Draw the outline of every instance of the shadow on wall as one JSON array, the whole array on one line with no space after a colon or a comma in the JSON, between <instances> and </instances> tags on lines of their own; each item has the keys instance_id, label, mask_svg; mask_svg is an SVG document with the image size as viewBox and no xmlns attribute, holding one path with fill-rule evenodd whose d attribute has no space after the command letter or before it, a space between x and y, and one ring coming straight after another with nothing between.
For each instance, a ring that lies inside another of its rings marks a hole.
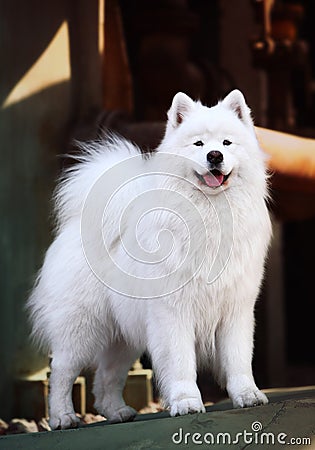
<instances>
[{"instance_id":1,"label":"shadow on wall","mask_svg":"<svg viewBox=\"0 0 315 450\"><path fill-rule=\"evenodd\" d=\"M59 165L57 155L63 152L66 129L73 109L71 103L72 88L70 80L69 41L66 26L57 43L63 48L62 59L58 59L57 48L49 48L65 20L70 2L59 0L44 2L33 0L26 2L4 0L0 6L0 56L2 63L0 83L0 98L1 102L0 117L0 204L1 208L0 237L1 270L0 275L0 325L1 359L0 384L0 417L5 419L12 417L14 375L39 369L46 362L28 344L28 328L24 304L41 263L44 251L50 241L49 224L50 197ZM38 63L45 54L45 59Z\"/></svg>"}]
</instances>

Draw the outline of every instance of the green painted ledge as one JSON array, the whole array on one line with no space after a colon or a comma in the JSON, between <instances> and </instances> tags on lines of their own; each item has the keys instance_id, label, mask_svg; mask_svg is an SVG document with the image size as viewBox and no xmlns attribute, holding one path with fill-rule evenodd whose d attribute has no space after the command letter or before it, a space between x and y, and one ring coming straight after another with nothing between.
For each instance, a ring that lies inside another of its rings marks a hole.
<instances>
[{"instance_id":1,"label":"green painted ledge","mask_svg":"<svg viewBox=\"0 0 315 450\"><path fill-rule=\"evenodd\" d=\"M310 443L297 441L301 443L292 447L307 449L315 449L315 388L290 390L268 393L270 401L269 405L236 410L231 409L231 403L227 401L208 407L206 414L198 414L172 418L165 412L138 416L134 422L121 424L98 423L71 430L25 434L5 436L0 438L0 450L111 450L146 450L182 448L188 449L205 448L225 449L230 448L240 449L269 448L277 449L286 448L291 438L299 439L310 438ZM231 440L237 442L229 446L227 435L225 443L219 433L229 433ZM263 429L259 432L254 433L252 426L260 427L260 423ZM211 434L215 440L215 444L205 443L204 438L211 443ZM178 443L171 441L175 432L175 439ZM245 430L247 434L239 435ZM263 437L261 433L269 433Z\"/></svg>"}]
</instances>

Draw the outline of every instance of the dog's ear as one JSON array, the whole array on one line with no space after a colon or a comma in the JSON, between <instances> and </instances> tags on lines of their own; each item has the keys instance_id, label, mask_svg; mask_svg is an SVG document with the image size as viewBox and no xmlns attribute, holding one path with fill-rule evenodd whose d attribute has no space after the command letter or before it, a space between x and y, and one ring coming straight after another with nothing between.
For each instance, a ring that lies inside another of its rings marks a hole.
<instances>
[{"instance_id":1,"label":"dog's ear","mask_svg":"<svg viewBox=\"0 0 315 450\"><path fill-rule=\"evenodd\" d=\"M181 92L179 92L174 96L171 107L167 113L168 117L168 127L170 126L174 129L178 127L185 119L194 109L196 105L194 101L188 96Z\"/></svg>"},{"instance_id":2,"label":"dog's ear","mask_svg":"<svg viewBox=\"0 0 315 450\"><path fill-rule=\"evenodd\" d=\"M245 125L249 128L253 130L253 123L250 110L246 103L245 99L243 95L239 90L235 89L228 94L221 103L224 106L232 110Z\"/></svg>"}]
</instances>

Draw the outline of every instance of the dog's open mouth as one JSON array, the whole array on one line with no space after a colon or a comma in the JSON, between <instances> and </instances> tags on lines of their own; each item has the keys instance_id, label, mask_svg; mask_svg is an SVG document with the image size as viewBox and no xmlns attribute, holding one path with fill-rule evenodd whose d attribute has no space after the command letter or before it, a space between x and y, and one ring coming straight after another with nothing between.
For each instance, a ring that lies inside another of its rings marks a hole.
<instances>
[{"instance_id":1,"label":"dog's open mouth","mask_svg":"<svg viewBox=\"0 0 315 450\"><path fill-rule=\"evenodd\" d=\"M213 169L206 174L204 175L200 175L199 173L195 172L195 173L197 177L201 182L202 183L212 188L216 188L221 186L226 183L231 173L231 171L229 174L225 175L222 173L217 169Z\"/></svg>"}]
</instances>

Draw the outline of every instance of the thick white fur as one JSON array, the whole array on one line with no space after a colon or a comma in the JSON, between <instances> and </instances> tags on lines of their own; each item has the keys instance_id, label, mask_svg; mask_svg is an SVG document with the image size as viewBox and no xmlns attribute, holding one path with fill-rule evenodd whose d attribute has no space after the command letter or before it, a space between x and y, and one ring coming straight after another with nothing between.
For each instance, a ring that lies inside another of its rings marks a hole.
<instances>
[{"instance_id":1,"label":"thick white fur","mask_svg":"<svg viewBox=\"0 0 315 450\"><path fill-rule=\"evenodd\" d=\"M265 258L271 234L271 225L265 202L267 194L264 156L257 143L249 110L240 91L234 91L213 108L208 108L181 93L175 96L169 113L165 136L157 151L181 155L190 159L178 169L185 180L198 184L194 169L201 167L207 168L207 153L212 150L219 150L224 155L223 168L224 173L232 172L225 187L214 189L204 185L197 189L175 177L171 181L173 190L180 192L186 189L186 195L201 208L208 233L199 237L196 253L203 252L207 245L207 254L202 267L189 283L176 292L158 299L139 299L123 296L107 288L93 274L84 257L80 237L80 218L84 200L94 183L107 169L139 152L135 146L124 140L113 137L106 141L86 145L79 163L62 180L56 194L57 230L55 239L48 250L36 284L28 303L33 323L33 335L42 347L52 353L52 364L50 400L50 424L53 429L71 427L77 423L71 399L72 383L85 366L96 366L94 389L96 409L112 421L123 421L132 419L136 412L123 402L122 391L129 368L137 357L146 349L150 354L162 396L172 416L205 411L196 382L197 364L210 365L219 384L226 389L235 407L250 406L267 402L267 398L255 385L251 367L254 325L254 307L263 275ZM229 200L233 218L233 247L225 269L213 283L207 285L207 276L217 248L217 218L209 210L205 195L209 197L214 207L220 209L223 196ZM116 217L133 196L150 187L150 178L144 177L134 188L123 191L104 228L115 244L116 256L122 261L125 255L117 240L118 234ZM180 242L182 236L170 216L153 214L141 229L142 236L148 247L158 230L172 228ZM139 160L144 172L155 167L155 155ZM94 218L90 218L91 241L96 237ZM154 188L163 187L163 178L154 181ZM201 148L192 144L201 139L205 145ZM224 138L233 142L229 147L223 145ZM195 274L193 258L188 269ZM147 270L143 264L134 270ZM106 268L107 261L99 261ZM95 242L95 253L99 245Z\"/></svg>"}]
</instances>

